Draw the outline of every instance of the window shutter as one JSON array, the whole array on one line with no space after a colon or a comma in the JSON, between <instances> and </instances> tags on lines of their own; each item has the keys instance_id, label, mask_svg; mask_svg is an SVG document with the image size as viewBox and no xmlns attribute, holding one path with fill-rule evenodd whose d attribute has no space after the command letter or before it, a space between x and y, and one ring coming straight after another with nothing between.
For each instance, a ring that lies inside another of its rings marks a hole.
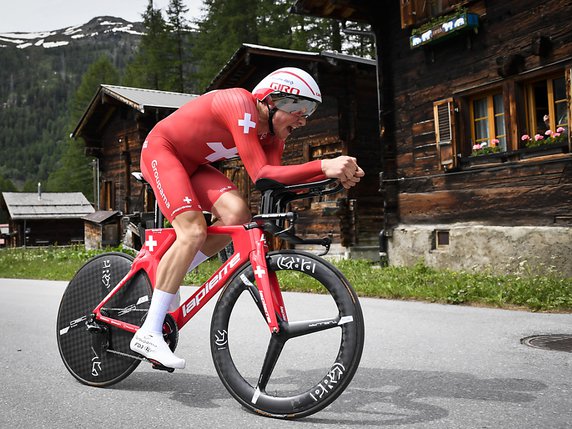
<instances>
[{"instance_id":1,"label":"window shutter","mask_svg":"<svg viewBox=\"0 0 572 429\"><path fill-rule=\"evenodd\" d=\"M434 114L436 142L440 168L447 171L455 167L457 162L456 153L455 116L455 111L453 98L441 100L434 103Z\"/></svg>"},{"instance_id":2,"label":"window shutter","mask_svg":"<svg viewBox=\"0 0 572 429\"><path fill-rule=\"evenodd\" d=\"M566 84L568 90L567 97L568 116L567 121L567 127L568 138L569 152L572 152L572 133L571 129L572 125L572 67L566 70L565 76Z\"/></svg>"}]
</instances>

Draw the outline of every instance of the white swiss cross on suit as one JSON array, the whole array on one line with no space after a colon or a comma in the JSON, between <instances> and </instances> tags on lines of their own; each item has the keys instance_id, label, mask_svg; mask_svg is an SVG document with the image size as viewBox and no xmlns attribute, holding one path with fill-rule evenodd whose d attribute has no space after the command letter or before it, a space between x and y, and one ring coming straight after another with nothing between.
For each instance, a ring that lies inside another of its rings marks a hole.
<instances>
[{"instance_id":1,"label":"white swiss cross on suit","mask_svg":"<svg viewBox=\"0 0 572 429\"><path fill-rule=\"evenodd\" d=\"M256 123L251 120L251 114L245 112L244 119L239 119L238 121L238 125L244 128L243 129L244 134L248 134L249 133L249 129L252 128L254 129L256 127Z\"/></svg>"},{"instance_id":2,"label":"white swiss cross on suit","mask_svg":"<svg viewBox=\"0 0 572 429\"><path fill-rule=\"evenodd\" d=\"M229 149L225 148L221 142L211 142L206 145L215 152L206 157L207 161L213 162L222 159L229 159L235 157L238 153L238 149L235 147Z\"/></svg>"}]
</instances>

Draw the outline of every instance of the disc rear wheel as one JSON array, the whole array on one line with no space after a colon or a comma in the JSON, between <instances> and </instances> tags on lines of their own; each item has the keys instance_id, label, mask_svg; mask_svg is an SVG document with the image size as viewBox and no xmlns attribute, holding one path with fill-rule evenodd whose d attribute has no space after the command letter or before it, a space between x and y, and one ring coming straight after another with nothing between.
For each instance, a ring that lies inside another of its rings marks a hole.
<instances>
[{"instance_id":1,"label":"disc rear wheel","mask_svg":"<svg viewBox=\"0 0 572 429\"><path fill-rule=\"evenodd\" d=\"M130 270L133 258L125 254L112 252L96 256L90 260L78 271L65 290L59 308L57 320L57 340L59 352L66 367L75 378L85 384L102 387L111 385L123 379L133 372L140 362L129 348L132 333L92 320L92 312L102 300ZM148 310L152 292L147 275L143 272L139 272L112 298L102 310L101 314L140 326Z\"/></svg>"}]
</instances>

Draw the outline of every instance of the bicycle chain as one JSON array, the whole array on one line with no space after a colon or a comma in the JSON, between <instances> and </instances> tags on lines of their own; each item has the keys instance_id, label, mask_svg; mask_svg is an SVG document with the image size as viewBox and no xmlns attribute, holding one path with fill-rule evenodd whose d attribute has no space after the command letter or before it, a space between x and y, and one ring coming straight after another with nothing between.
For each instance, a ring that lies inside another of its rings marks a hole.
<instances>
[{"instance_id":1,"label":"bicycle chain","mask_svg":"<svg viewBox=\"0 0 572 429\"><path fill-rule=\"evenodd\" d=\"M107 352L121 356L139 360L145 362L151 363L153 369L169 371L167 372L173 372L174 370L173 368L169 368L143 357L140 357L121 352L114 350L108 349Z\"/></svg>"},{"instance_id":2,"label":"bicycle chain","mask_svg":"<svg viewBox=\"0 0 572 429\"><path fill-rule=\"evenodd\" d=\"M107 349L106 352L118 355L125 357L131 358L132 359L136 359L142 361L148 362L149 361L145 358L132 355L128 354L129 353L120 352L115 350L109 349Z\"/></svg>"}]
</instances>

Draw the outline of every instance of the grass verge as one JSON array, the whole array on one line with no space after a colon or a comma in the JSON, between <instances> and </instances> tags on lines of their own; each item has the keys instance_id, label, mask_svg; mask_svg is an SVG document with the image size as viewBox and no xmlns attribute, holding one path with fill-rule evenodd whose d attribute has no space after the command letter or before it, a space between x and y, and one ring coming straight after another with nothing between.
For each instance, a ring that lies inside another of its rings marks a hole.
<instances>
[{"instance_id":1,"label":"grass verge","mask_svg":"<svg viewBox=\"0 0 572 429\"><path fill-rule=\"evenodd\" d=\"M416 300L439 303L477 305L501 308L519 308L535 311L572 312L572 278L562 278L553 273L538 275L527 273L523 275L494 275L488 272L472 273L433 269L421 264L410 267L391 267L381 268L376 264L363 260L344 260L333 263L343 272L360 296L393 299ZM102 251L88 251L79 247L52 247L28 249L1 249L0 254L0 277L55 280L70 280L78 269L90 258ZM211 258L185 277L185 284L202 284L221 265L217 258ZM311 286L303 282L293 273L288 273L281 278L284 290L307 292L313 291ZM106 249L120 251L122 249Z\"/></svg>"}]
</instances>

